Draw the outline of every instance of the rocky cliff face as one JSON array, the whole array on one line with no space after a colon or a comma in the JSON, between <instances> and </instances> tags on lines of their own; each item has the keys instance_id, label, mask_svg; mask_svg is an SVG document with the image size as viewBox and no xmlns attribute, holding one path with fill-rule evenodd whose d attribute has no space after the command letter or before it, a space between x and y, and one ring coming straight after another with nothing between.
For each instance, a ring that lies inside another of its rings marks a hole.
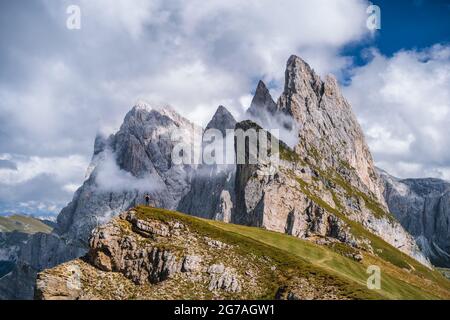
<instances>
[{"instance_id":1,"label":"rocky cliff face","mask_svg":"<svg viewBox=\"0 0 450 320\"><path fill-rule=\"evenodd\" d=\"M380 170L380 174L385 184L385 197L390 210L407 230L413 235L424 253L431 261L434 265L444 267L450 267L450 183L437 179L398 179Z\"/></svg>"},{"instance_id":2,"label":"rocky cliff face","mask_svg":"<svg viewBox=\"0 0 450 320\"><path fill-rule=\"evenodd\" d=\"M352 246L372 251L375 249L370 234L375 234L397 248L425 264L429 264L418 248L414 240L388 211L382 193L383 187L375 168L361 129L349 105L342 96L335 79L329 76L324 81L300 58L292 56L287 63L285 89L278 101L276 111L265 85L259 83L250 114L255 115L260 107L262 114L271 113L275 119L279 113L291 116L297 124L291 130L298 130L299 141L293 150L282 143L280 152L281 158L278 171L272 175L260 174L267 171L266 164L260 163L253 165L244 164L237 166L236 183L237 209L232 221L287 233L303 238L315 239L317 235L339 240ZM248 121L237 124L237 128L247 129L256 126ZM364 229L367 234L362 235L358 228Z\"/></svg>"},{"instance_id":3,"label":"rocky cliff face","mask_svg":"<svg viewBox=\"0 0 450 320\"><path fill-rule=\"evenodd\" d=\"M26 290L27 285L33 284L34 278L28 278L28 272L26 266L20 265L21 249L26 248L30 239L36 234L38 234L45 238L52 230L52 223L47 224L42 221L32 217L20 215L14 215L7 217L0 217L0 299L6 299L16 297L16 292Z\"/></svg>"},{"instance_id":4,"label":"rocky cliff face","mask_svg":"<svg viewBox=\"0 0 450 320\"><path fill-rule=\"evenodd\" d=\"M230 221L234 211L235 193L234 189L235 179L235 165L226 165L224 160L221 164L216 162L212 164L202 163L198 168L192 180L190 191L182 198L178 206L179 211L206 218L228 222ZM222 153L222 159L225 160L226 152L234 152L234 150L225 150L223 142L226 135L226 130L235 130L236 121L229 111L221 105L217 110L212 119L205 128L205 132L209 132L209 129L219 130L221 137L210 138L203 136L204 147L211 140L216 139L217 145Z\"/></svg>"},{"instance_id":5,"label":"rocky cliff face","mask_svg":"<svg viewBox=\"0 0 450 320\"><path fill-rule=\"evenodd\" d=\"M376 240L373 235L378 236L395 247L425 264L430 265L417 246L414 240L376 198L368 195L349 183L346 179L346 173L330 169L325 171L314 164L302 159L292 149L280 142L280 160L277 172L272 175L266 175L267 168L262 164L253 165L243 164L237 166L236 181L236 213L231 220L236 223L261 227L271 230L287 233L298 237L316 242L325 243L334 239L356 248L370 252L377 252ZM238 124L237 127L248 128L256 125L251 122L247 121Z\"/></svg>"},{"instance_id":6,"label":"rocky cliff face","mask_svg":"<svg viewBox=\"0 0 450 320\"><path fill-rule=\"evenodd\" d=\"M0 261L16 261L18 257L18 253L20 248L20 244L21 244L27 241L30 235L20 232L15 231L13 232L0 232Z\"/></svg>"},{"instance_id":7,"label":"rocky cliff face","mask_svg":"<svg viewBox=\"0 0 450 320\"><path fill-rule=\"evenodd\" d=\"M384 203L381 185L373 163L371 155L362 131L350 106L341 93L336 79L332 76L327 76L323 81L307 63L297 56L291 56L288 61L285 76L285 85L284 90L277 103L279 110L292 116L299 125L299 141L294 151L302 157L307 157L322 169L332 168L339 169L343 167L350 167L354 169L355 175L349 176L350 183L366 193L370 193L382 204Z\"/></svg>"},{"instance_id":8,"label":"rocky cliff face","mask_svg":"<svg viewBox=\"0 0 450 320\"><path fill-rule=\"evenodd\" d=\"M107 139L97 138L94 152L92 173L83 185L76 193L72 202L59 214L57 231L61 234L67 234L69 238L83 240L86 244L93 227L106 222L112 217L123 211L144 201L143 195L148 193L154 206L171 209L175 208L182 197L189 191L191 176L196 167L188 165L174 165L171 160L173 147L176 143L171 136L174 132L181 130L185 133L182 138L185 144L194 144L194 139L198 139L203 130L178 114L169 107L154 109L143 103L134 107L126 116L123 124L118 132ZM114 187L114 183L123 179L126 185Z\"/></svg>"}]
</instances>

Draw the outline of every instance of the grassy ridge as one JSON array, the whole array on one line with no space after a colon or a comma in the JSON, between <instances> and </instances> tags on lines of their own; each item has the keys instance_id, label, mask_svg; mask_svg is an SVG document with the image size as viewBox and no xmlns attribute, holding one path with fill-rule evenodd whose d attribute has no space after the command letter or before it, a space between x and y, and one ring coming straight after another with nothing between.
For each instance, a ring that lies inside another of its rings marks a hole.
<instances>
[{"instance_id":1,"label":"grassy ridge","mask_svg":"<svg viewBox=\"0 0 450 320\"><path fill-rule=\"evenodd\" d=\"M290 276L300 275L317 279L339 287L347 298L366 299L450 299L450 282L442 276L439 272L422 267L419 263L414 263L414 272L400 267L377 256L364 253L364 258L361 263L341 255L329 248L322 246L284 234L253 227L249 227L202 219L167 210L143 207L138 207L137 212L144 218L152 218L164 221L176 219L188 224L194 231L235 245L245 254L251 254L269 257L277 262L279 268L285 272L287 283ZM378 265L382 271L381 290L367 290L366 282L368 275L366 271L368 265ZM275 283L267 283L268 286L272 286L273 294L276 289ZM391 248L403 259L403 254L395 248ZM408 259L408 264L413 262Z\"/></svg>"},{"instance_id":2,"label":"grassy ridge","mask_svg":"<svg viewBox=\"0 0 450 320\"><path fill-rule=\"evenodd\" d=\"M19 215L13 215L6 217L0 217L0 232L11 232L15 231L20 232L31 234L39 232L46 233L50 233L52 230L52 228L41 221L35 218L27 216Z\"/></svg>"},{"instance_id":3,"label":"grassy ridge","mask_svg":"<svg viewBox=\"0 0 450 320\"><path fill-rule=\"evenodd\" d=\"M293 176L298 183L301 192L317 204L342 220L350 227L351 232L355 237L360 238L368 239L373 249L375 250L376 256L367 256L372 263L378 265L383 264L383 267L397 278L421 288L425 288L432 293L439 290L439 296L448 296L450 289L450 282L446 280L440 272L436 270L432 270L423 265L385 241L378 236L370 232L360 224L348 218L343 207L332 188L327 188L330 193L337 208L333 207L312 192L313 186L309 184L300 178L295 176L292 172L286 172ZM379 203L372 197L360 191L342 178L339 173L331 169L325 172L313 164L307 164L312 168L319 173L320 177L331 184L339 185L345 193L348 198L355 197L362 200L366 206L376 218L386 218L391 221L397 220L389 212L385 211ZM286 160L300 164L305 165L305 162L301 160L295 152L287 148L281 151L281 157ZM397 287L387 278L385 283L391 286L391 291ZM400 296L411 296L413 299L416 295L403 292L399 292ZM352 171L352 168L349 164L343 162L341 165Z\"/></svg>"}]
</instances>

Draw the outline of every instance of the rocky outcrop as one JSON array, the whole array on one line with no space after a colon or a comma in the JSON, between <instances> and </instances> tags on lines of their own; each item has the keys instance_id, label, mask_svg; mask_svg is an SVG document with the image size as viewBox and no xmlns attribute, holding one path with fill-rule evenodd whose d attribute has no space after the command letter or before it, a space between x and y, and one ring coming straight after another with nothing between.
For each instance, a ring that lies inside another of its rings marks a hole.
<instances>
[{"instance_id":1,"label":"rocky outcrop","mask_svg":"<svg viewBox=\"0 0 450 320\"><path fill-rule=\"evenodd\" d=\"M422 251L430 260L434 265L442 267L450 267L450 183L439 179L428 178L422 179L399 179L389 175L384 171L380 170L380 174L385 184L385 189L384 194L390 210L397 218L406 230L408 230L415 238Z\"/></svg>"},{"instance_id":2,"label":"rocky outcrop","mask_svg":"<svg viewBox=\"0 0 450 320\"><path fill-rule=\"evenodd\" d=\"M37 278L35 298L48 300L107 299L252 299L271 296L275 299L273 288L279 287L276 298L283 299L295 297L299 299L332 299L345 298L345 291L334 284L333 276L322 279L313 279L307 271L298 271L294 282L287 283L286 279L294 271L290 267L284 268L283 264L276 268L277 261L272 258L270 250L259 253L256 243L245 239L238 241L232 236L227 240L233 243L224 242L223 231L220 239L214 238L218 229L205 227L206 222L196 221L178 214L156 209L142 210L138 208L123 213L105 225L95 229L91 238L89 252L84 258L71 261L40 273ZM293 293L284 294L288 287ZM284 255L277 252L277 260Z\"/></svg>"},{"instance_id":3,"label":"rocky outcrop","mask_svg":"<svg viewBox=\"0 0 450 320\"><path fill-rule=\"evenodd\" d=\"M90 251L83 261L71 262L40 274L37 281L36 296L41 299L66 299L91 298L83 289L81 282L83 268L78 265L86 262L105 273L119 273L137 286L141 286L164 283L170 279L183 278L187 281L199 282L205 291L220 297L222 293L241 293L241 283L246 281L233 264L224 264L227 259L221 263L215 262L226 249L228 255L236 255L231 246L210 238L197 236L195 232L191 231L188 225L176 220L165 221L146 217L131 209L109 223L95 230L90 241ZM73 281L67 281L71 278L78 279L79 286L73 285ZM70 275L71 269L76 276Z\"/></svg>"}]
</instances>

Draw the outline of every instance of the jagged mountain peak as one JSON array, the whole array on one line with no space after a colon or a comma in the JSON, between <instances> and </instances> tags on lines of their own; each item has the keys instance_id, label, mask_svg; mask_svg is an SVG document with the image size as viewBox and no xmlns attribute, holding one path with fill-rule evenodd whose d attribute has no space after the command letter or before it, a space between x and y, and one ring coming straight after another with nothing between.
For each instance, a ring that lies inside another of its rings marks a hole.
<instances>
[{"instance_id":1,"label":"jagged mountain peak","mask_svg":"<svg viewBox=\"0 0 450 320\"><path fill-rule=\"evenodd\" d=\"M200 165L198 170L192 180L190 190L181 200L178 206L178 210L190 214L212 219L226 221L230 221L232 216L233 206L235 196L234 191L235 171L233 166L225 165L218 163L213 164L204 164ZM237 122L231 113L223 106L219 106L214 115L206 127L205 132L209 129L219 129L225 138L227 129L235 129ZM224 157L228 152L234 152L234 150L227 150L225 146L223 153Z\"/></svg>"},{"instance_id":2,"label":"jagged mountain peak","mask_svg":"<svg viewBox=\"0 0 450 320\"><path fill-rule=\"evenodd\" d=\"M216 110L215 115L213 117L216 115L225 114L230 114L231 116L231 114L227 108L222 105L219 105L217 109Z\"/></svg>"},{"instance_id":3,"label":"jagged mountain peak","mask_svg":"<svg viewBox=\"0 0 450 320\"><path fill-rule=\"evenodd\" d=\"M141 110L149 112L153 109L149 102L148 102L144 100L138 100L133 107L132 110L139 111Z\"/></svg>"},{"instance_id":4,"label":"jagged mountain peak","mask_svg":"<svg viewBox=\"0 0 450 320\"><path fill-rule=\"evenodd\" d=\"M172 136L178 129L185 133L180 138L189 145L201 136L202 129L180 115L171 106L154 107L147 103L139 102L127 114L118 132L105 139L98 136L95 143L93 157L88 170L88 176L83 185L74 196L73 200L67 207L63 209L58 217L58 230L75 238L86 241L92 229L98 221L113 216L122 210L143 202L142 193L150 193L154 204L159 207L174 208L180 199L189 189L189 178L194 168L172 165L172 150L177 141L172 140ZM115 187L116 182L122 179L122 185Z\"/></svg>"},{"instance_id":5,"label":"jagged mountain peak","mask_svg":"<svg viewBox=\"0 0 450 320\"><path fill-rule=\"evenodd\" d=\"M206 127L206 130L212 128L220 130L222 134L226 134L226 129L232 129L236 126L236 121L232 114L228 111L228 109L221 105L217 108L217 109L211 120L209 122Z\"/></svg>"},{"instance_id":6,"label":"jagged mountain peak","mask_svg":"<svg viewBox=\"0 0 450 320\"><path fill-rule=\"evenodd\" d=\"M250 107L247 109L246 113L247 117L256 122L266 129L277 129L278 127L282 127L282 125L278 123L279 119L275 116L278 110L277 105L271 95L269 90L265 84L262 80L260 80L255 91Z\"/></svg>"},{"instance_id":7,"label":"jagged mountain peak","mask_svg":"<svg viewBox=\"0 0 450 320\"><path fill-rule=\"evenodd\" d=\"M126 125L137 121L138 123L147 122L154 124L154 121L157 120L161 122L161 124L166 125L167 122L164 119L173 121L174 123L186 125L186 124L199 129L199 127L194 124L189 120L176 111L173 107L168 104L156 105L151 105L150 103L140 99L126 115L124 120L123 125Z\"/></svg>"},{"instance_id":8,"label":"jagged mountain peak","mask_svg":"<svg viewBox=\"0 0 450 320\"><path fill-rule=\"evenodd\" d=\"M257 87L256 85L255 95L260 94L265 95L269 94L270 96L269 90L264 82L265 81L259 80L258 83Z\"/></svg>"},{"instance_id":9,"label":"jagged mountain peak","mask_svg":"<svg viewBox=\"0 0 450 320\"><path fill-rule=\"evenodd\" d=\"M305 74L315 75L315 72L311 66L304 60L300 57L296 55L291 55L288 60L286 64L286 69L290 70L294 69L299 71L298 74L302 74L307 75Z\"/></svg>"},{"instance_id":10,"label":"jagged mountain peak","mask_svg":"<svg viewBox=\"0 0 450 320\"><path fill-rule=\"evenodd\" d=\"M373 160L361 128L347 101L342 97L337 80L331 75L322 80L316 72L303 60L297 56L291 56L288 61L285 76L285 86L284 91L278 101L278 109L291 116L299 124L299 142L295 149L298 154L308 155L309 160L322 167L331 167L341 170L343 166L355 169L355 174L351 179L351 183L364 191L373 193L380 202L384 203L379 179L374 167Z\"/></svg>"},{"instance_id":11,"label":"jagged mountain peak","mask_svg":"<svg viewBox=\"0 0 450 320\"><path fill-rule=\"evenodd\" d=\"M221 105L219 105L217 109L210 122L215 120L225 118L229 120L235 120L233 116L229 110L225 107Z\"/></svg>"},{"instance_id":12,"label":"jagged mountain peak","mask_svg":"<svg viewBox=\"0 0 450 320\"><path fill-rule=\"evenodd\" d=\"M307 62L297 55L293 54L288 58L287 64L288 66L294 64L301 64L305 66L306 67L311 69L311 68Z\"/></svg>"},{"instance_id":13,"label":"jagged mountain peak","mask_svg":"<svg viewBox=\"0 0 450 320\"><path fill-rule=\"evenodd\" d=\"M297 56L293 55L289 59L287 63L285 74L285 85L284 92L293 94L297 93L304 97L310 95L312 89L316 96L320 96L323 83L319 76L315 72L304 60Z\"/></svg>"},{"instance_id":14,"label":"jagged mountain peak","mask_svg":"<svg viewBox=\"0 0 450 320\"><path fill-rule=\"evenodd\" d=\"M276 112L277 108L276 104L271 95L268 88L261 79L258 83L255 93L250 106L248 110L247 109L247 114L253 117L261 117L261 113L267 113L273 114Z\"/></svg>"}]
</instances>

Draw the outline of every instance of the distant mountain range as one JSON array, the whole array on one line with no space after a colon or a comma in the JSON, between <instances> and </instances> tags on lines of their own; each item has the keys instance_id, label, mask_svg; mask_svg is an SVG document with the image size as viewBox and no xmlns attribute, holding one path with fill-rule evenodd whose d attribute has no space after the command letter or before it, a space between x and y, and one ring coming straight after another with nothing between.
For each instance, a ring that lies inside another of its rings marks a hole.
<instances>
[{"instance_id":1,"label":"distant mountain range","mask_svg":"<svg viewBox=\"0 0 450 320\"><path fill-rule=\"evenodd\" d=\"M422 251L430 260L434 265L442 267L450 268L450 183L446 181L432 178L418 179L399 179L394 177L383 171L379 172L385 184L385 189L384 194L390 210L402 224L415 238Z\"/></svg>"},{"instance_id":2,"label":"distant mountain range","mask_svg":"<svg viewBox=\"0 0 450 320\"><path fill-rule=\"evenodd\" d=\"M38 219L32 216L16 214L6 216L0 216L0 232L4 233L7 232L19 232L28 234L32 234L40 232L46 233L50 233L56 224L51 221Z\"/></svg>"},{"instance_id":3,"label":"distant mountain range","mask_svg":"<svg viewBox=\"0 0 450 320\"><path fill-rule=\"evenodd\" d=\"M31 235L39 232L46 233L50 233L52 230L55 224L49 221L43 221L30 216L14 214L6 217L0 217L0 278L12 271L14 267L19 254L20 246L28 241Z\"/></svg>"}]
</instances>

